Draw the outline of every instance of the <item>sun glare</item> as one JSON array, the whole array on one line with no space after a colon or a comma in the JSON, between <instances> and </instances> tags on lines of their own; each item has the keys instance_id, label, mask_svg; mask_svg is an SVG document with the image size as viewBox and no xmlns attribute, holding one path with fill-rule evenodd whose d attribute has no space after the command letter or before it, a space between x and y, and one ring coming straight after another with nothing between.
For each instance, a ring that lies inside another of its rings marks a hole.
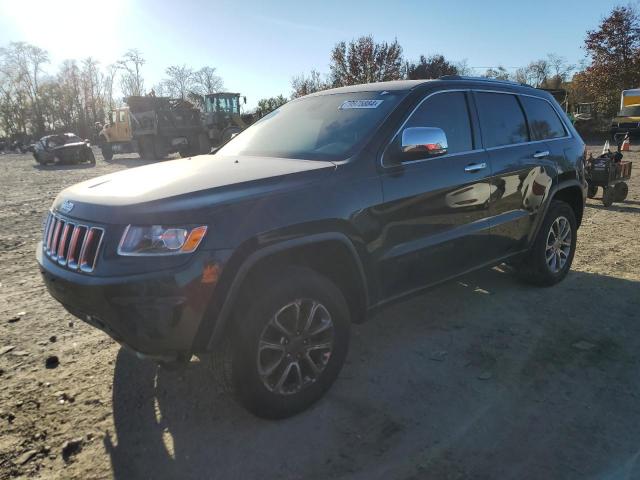
<instances>
[{"instance_id":1,"label":"sun glare","mask_svg":"<svg viewBox=\"0 0 640 480\"><path fill-rule=\"evenodd\" d=\"M124 12L126 0L112 0L108 2L91 0L22 0L3 2L3 12L20 31L21 39L55 53L59 58L80 58L90 56L100 59L108 59L121 50L121 40L117 34L118 28L116 21Z\"/></svg>"}]
</instances>

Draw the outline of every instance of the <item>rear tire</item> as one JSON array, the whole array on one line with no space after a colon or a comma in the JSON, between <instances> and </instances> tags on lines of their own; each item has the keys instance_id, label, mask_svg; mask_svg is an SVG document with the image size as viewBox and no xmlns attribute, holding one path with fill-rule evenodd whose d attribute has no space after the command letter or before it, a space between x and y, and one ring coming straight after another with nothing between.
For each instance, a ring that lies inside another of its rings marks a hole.
<instances>
[{"instance_id":1,"label":"rear tire","mask_svg":"<svg viewBox=\"0 0 640 480\"><path fill-rule=\"evenodd\" d=\"M596 196L598 189L598 187L594 185L589 184L588 187L587 194L588 198L593 198Z\"/></svg>"},{"instance_id":2,"label":"rear tire","mask_svg":"<svg viewBox=\"0 0 640 480\"><path fill-rule=\"evenodd\" d=\"M613 191L614 201L617 202L624 202L628 194L628 185L624 182L619 182L614 186Z\"/></svg>"},{"instance_id":3,"label":"rear tire","mask_svg":"<svg viewBox=\"0 0 640 480\"><path fill-rule=\"evenodd\" d=\"M113 152L112 145L108 144L109 143L104 143L101 147L101 152L103 157L106 161L110 161L113 157Z\"/></svg>"},{"instance_id":4,"label":"rear tire","mask_svg":"<svg viewBox=\"0 0 640 480\"><path fill-rule=\"evenodd\" d=\"M519 278L525 282L540 286L551 286L564 279L570 269L575 252L577 236L577 225L574 211L571 206L562 201L553 200L551 203L531 249L521 263L515 266Z\"/></svg>"},{"instance_id":5,"label":"rear tire","mask_svg":"<svg viewBox=\"0 0 640 480\"><path fill-rule=\"evenodd\" d=\"M215 367L224 388L231 387L238 401L256 416L275 419L289 417L306 409L322 397L336 379L344 363L348 349L350 326L349 309L341 292L330 280L307 268L290 267L278 270L278 275L269 276L253 282L245 297L238 303L241 307L235 316L233 328L228 337L229 344L221 346L229 352L221 357L214 355Z\"/></svg>"},{"instance_id":6,"label":"rear tire","mask_svg":"<svg viewBox=\"0 0 640 480\"><path fill-rule=\"evenodd\" d=\"M209 154L211 149L211 146L208 138L206 134L202 133L198 135L198 146L199 154L202 155Z\"/></svg>"},{"instance_id":7,"label":"rear tire","mask_svg":"<svg viewBox=\"0 0 640 480\"><path fill-rule=\"evenodd\" d=\"M605 207L609 207L613 204L615 197L614 188L607 186L608 187L603 187L603 193L602 200L603 204Z\"/></svg>"},{"instance_id":8,"label":"rear tire","mask_svg":"<svg viewBox=\"0 0 640 480\"><path fill-rule=\"evenodd\" d=\"M157 159L153 138L150 136L144 136L139 139L139 153L142 159L150 161Z\"/></svg>"}]
</instances>

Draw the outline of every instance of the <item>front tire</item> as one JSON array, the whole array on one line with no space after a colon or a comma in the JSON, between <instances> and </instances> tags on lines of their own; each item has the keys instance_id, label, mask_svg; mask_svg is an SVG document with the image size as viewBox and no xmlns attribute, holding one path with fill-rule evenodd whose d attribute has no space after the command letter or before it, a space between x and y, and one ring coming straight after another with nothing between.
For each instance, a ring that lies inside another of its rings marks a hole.
<instances>
[{"instance_id":1,"label":"front tire","mask_svg":"<svg viewBox=\"0 0 640 480\"><path fill-rule=\"evenodd\" d=\"M303 411L323 396L336 379L344 363L348 349L350 326L349 309L341 292L330 280L310 269L298 267L290 267L279 270L278 275L266 277L254 282L241 301L246 307L240 309L235 319L233 331L230 335L230 352L231 356L230 377L233 390L240 403L257 416L265 418L285 418Z\"/></svg>"},{"instance_id":2,"label":"front tire","mask_svg":"<svg viewBox=\"0 0 640 480\"><path fill-rule=\"evenodd\" d=\"M561 281L567 274L570 269L575 252L577 237L577 224L574 211L568 204L562 201L553 200L551 203L531 249L525 258L516 268L519 277L526 282L540 286L551 286Z\"/></svg>"},{"instance_id":3,"label":"front tire","mask_svg":"<svg viewBox=\"0 0 640 480\"><path fill-rule=\"evenodd\" d=\"M94 154L91 148L88 148L85 159L90 165L94 166L96 163L95 155Z\"/></svg>"}]
</instances>

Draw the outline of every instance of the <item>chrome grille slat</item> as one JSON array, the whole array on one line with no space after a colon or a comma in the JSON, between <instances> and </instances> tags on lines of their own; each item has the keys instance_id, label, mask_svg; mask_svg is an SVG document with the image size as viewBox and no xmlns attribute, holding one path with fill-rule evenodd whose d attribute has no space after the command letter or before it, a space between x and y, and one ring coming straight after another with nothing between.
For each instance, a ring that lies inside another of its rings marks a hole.
<instances>
[{"instance_id":1,"label":"chrome grille slat","mask_svg":"<svg viewBox=\"0 0 640 480\"><path fill-rule=\"evenodd\" d=\"M64 265L67 263L67 257L68 253L67 242L69 239L69 230L76 226L67 221L62 229L61 237L60 238L57 252L58 262L59 264Z\"/></svg>"},{"instance_id":2,"label":"chrome grille slat","mask_svg":"<svg viewBox=\"0 0 640 480\"><path fill-rule=\"evenodd\" d=\"M58 244L62 227L65 222L63 220L59 219L56 223L55 229L54 229L52 242L50 252L50 256L53 260L57 260L57 254Z\"/></svg>"},{"instance_id":3,"label":"chrome grille slat","mask_svg":"<svg viewBox=\"0 0 640 480\"><path fill-rule=\"evenodd\" d=\"M104 229L94 226L84 225L67 220L57 214L49 213L43 233L43 251L51 260L69 269L86 273L91 273L95 268L104 235Z\"/></svg>"}]
</instances>

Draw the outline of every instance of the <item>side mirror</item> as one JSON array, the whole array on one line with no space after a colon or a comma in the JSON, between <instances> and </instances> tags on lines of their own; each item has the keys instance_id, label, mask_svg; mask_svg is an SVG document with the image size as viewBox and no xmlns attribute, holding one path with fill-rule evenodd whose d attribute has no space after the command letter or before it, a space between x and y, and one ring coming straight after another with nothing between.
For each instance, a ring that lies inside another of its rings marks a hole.
<instances>
[{"instance_id":1,"label":"side mirror","mask_svg":"<svg viewBox=\"0 0 640 480\"><path fill-rule=\"evenodd\" d=\"M446 135L442 129L435 127L410 127L403 130L401 140L401 148L402 156L411 159L427 158L437 156L445 155L448 151L448 144Z\"/></svg>"}]
</instances>

